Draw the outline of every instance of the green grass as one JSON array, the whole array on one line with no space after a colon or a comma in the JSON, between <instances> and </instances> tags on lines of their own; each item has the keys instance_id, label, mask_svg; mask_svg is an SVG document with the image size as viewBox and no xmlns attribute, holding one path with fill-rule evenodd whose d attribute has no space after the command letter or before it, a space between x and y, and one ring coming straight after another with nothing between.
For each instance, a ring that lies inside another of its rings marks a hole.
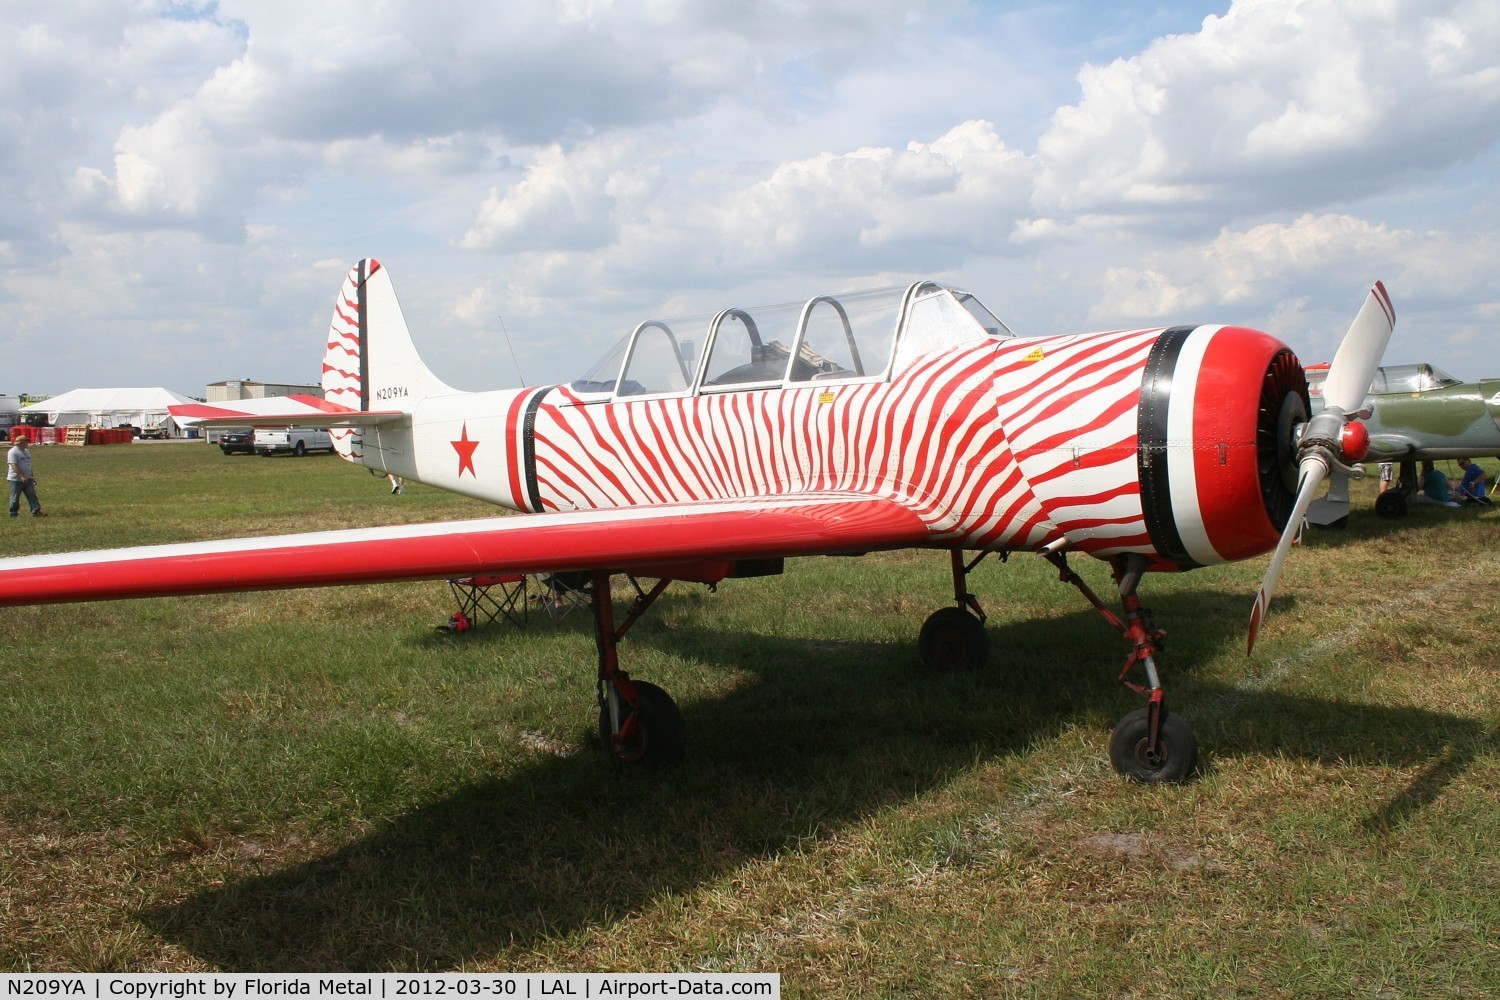
<instances>
[{"instance_id":1,"label":"green grass","mask_svg":"<svg viewBox=\"0 0 1500 1000\"><path fill-rule=\"evenodd\" d=\"M670 775L617 776L595 744L591 624L581 615L454 637L432 631L452 610L444 585L420 584L0 610L0 970L158 970L459 969L605 971L780 971L787 996L1018 995L1470 996L1500 991L1500 741L1500 511L1417 509L1400 523L1375 518L1365 486L1347 531L1313 533L1291 562L1254 659L1243 654L1248 609L1266 560L1146 580L1142 594L1170 636L1161 662L1171 704L1196 726L1204 774L1189 785L1149 789L1120 781L1104 761L1110 726L1137 703L1115 683L1122 641L1035 556L987 561L973 581L990 615L991 667L981 675L933 677L914 669L913 639L925 615L950 599L946 558L934 552L791 561L784 577L672 588L623 646L626 668L673 693L690 728L690 763ZM486 514L494 509L412 484L403 498L336 458L260 459L184 444L35 450L47 520L17 519L0 532L0 555ZM1104 568L1084 560L1075 566L1106 593Z\"/></svg>"}]
</instances>

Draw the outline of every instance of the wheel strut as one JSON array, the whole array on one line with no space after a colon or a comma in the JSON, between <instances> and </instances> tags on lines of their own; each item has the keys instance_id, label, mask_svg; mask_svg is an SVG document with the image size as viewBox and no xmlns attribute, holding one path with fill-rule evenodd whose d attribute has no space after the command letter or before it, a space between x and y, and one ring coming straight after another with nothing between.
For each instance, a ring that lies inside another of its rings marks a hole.
<instances>
[{"instance_id":1,"label":"wheel strut","mask_svg":"<svg viewBox=\"0 0 1500 1000\"><path fill-rule=\"evenodd\" d=\"M1153 657L1164 647L1166 632L1154 627L1136 592L1147 563L1139 554L1120 555L1110 560L1111 572L1120 596L1124 619L1113 613L1083 579L1068 566L1065 553L1052 552L1044 555L1059 571L1061 580L1075 586L1113 628L1132 644L1117 678L1125 687L1147 699L1145 708L1122 719L1112 739L1111 756L1116 768L1134 779L1146 781L1178 780L1188 774L1196 760L1196 741L1185 721L1166 712L1164 692ZM1131 678L1138 666L1143 681Z\"/></svg>"},{"instance_id":2,"label":"wheel strut","mask_svg":"<svg viewBox=\"0 0 1500 1000\"><path fill-rule=\"evenodd\" d=\"M963 552L958 548L950 550L950 559L956 605L969 608L982 624L988 619L977 599L967 588L967 575L990 553L983 549L971 562L965 563Z\"/></svg>"},{"instance_id":3,"label":"wheel strut","mask_svg":"<svg viewBox=\"0 0 1500 1000\"><path fill-rule=\"evenodd\" d=\"M611 574L603 570L591 573L591 604L594 616L596 646L598 654L597 699L600 713L599 730L606 749L617 764L646 766L678 764L685 754L685 737L680 712L667 694L654 684L632 681L628 673L619 668L618 643L672 582L666 579L658 580L650 591L638 591L622 623L616 629L610 586Z\"/></svg>"}]
</instances>

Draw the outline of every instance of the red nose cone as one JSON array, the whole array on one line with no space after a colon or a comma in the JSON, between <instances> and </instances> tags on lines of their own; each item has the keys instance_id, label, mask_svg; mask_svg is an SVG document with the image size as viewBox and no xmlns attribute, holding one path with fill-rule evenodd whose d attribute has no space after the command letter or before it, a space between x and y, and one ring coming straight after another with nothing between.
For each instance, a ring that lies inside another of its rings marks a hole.
<instances>
[{"instance_id":1,"label":"red nose cone","mask_svg":"<svg viewBox=\"0 0 1500 1000\"><path fill-rule=\"evenodd\" d=\"M1368 432L1363 423L1357 420L1351 420L1343 427L1340 444L1345 460L1349 462L1359 462L1368 454L1370 439Z\"/></svg>"}]
</instances>

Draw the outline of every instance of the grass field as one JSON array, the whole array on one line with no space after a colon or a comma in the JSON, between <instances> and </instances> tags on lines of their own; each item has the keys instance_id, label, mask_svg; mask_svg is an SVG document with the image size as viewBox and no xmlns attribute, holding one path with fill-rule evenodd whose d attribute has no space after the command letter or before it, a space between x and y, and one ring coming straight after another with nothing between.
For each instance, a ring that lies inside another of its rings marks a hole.
<instances>
[{"instance_id":1,"label":"grass field","mask_svg":"<svg viewBox=\"0 0 1500 1000\"><path fill-rule=\"evenodd\" d=\"M443 583L0 610L0 970L263 970L776 971L788 996L1467 996L1500 993L1500 511L1418 509L1399 523L1376 519L1363 485L1347 531L1313 533L1292 559L1254 659L1244 656L1246 621L1265 560L1147 580L1141 592L1170 637L1161 662L1171 704L1195 725L1204 762L1198 781L1165 789L1125 784L1106 764L1110 727L1137 703L1115 683L1123 642L1035 556L988 561L972 580L990 615L991 668L975 676L929 676L915 668L914 637L925 615L952 597L939 552L791 561L785 577L673 588L622 647L627 669L668 689L682 706L691 742L689 764L665 776L617 776L596 745L591 624L581 615L451 637L433 631L452 609ZM177 444L34 449L48 519L5 521L0 555L490 514L493 509L416 485L397 498L378 480L333 458L263 459ZM1107 592L1101 565L1075 566Z\"/></svg>"}]
</instances>

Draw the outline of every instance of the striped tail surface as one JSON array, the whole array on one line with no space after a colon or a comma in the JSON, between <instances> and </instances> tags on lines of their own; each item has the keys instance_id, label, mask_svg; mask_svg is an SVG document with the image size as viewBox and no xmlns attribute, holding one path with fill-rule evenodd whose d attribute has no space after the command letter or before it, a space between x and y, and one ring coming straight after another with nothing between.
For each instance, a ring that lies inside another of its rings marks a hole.
<instances>
[{"instance_id":1,"label":"striped tail surface","mask_svg":"<svg viewBox=\"0 0 1500 1000\"><path fill-rule=\"evenodd\" d=\"M374 258L363 259L351 268L339 292L332 314L322 368L322 388L327 401L359 410L413 410L419 400L429 396L454 394L455 390L434 376L417 353L386 269ZM343 428L332 431L336 451L345 459L362 465L363 443L360 429Z\"/></svg>"}]
</instances>

